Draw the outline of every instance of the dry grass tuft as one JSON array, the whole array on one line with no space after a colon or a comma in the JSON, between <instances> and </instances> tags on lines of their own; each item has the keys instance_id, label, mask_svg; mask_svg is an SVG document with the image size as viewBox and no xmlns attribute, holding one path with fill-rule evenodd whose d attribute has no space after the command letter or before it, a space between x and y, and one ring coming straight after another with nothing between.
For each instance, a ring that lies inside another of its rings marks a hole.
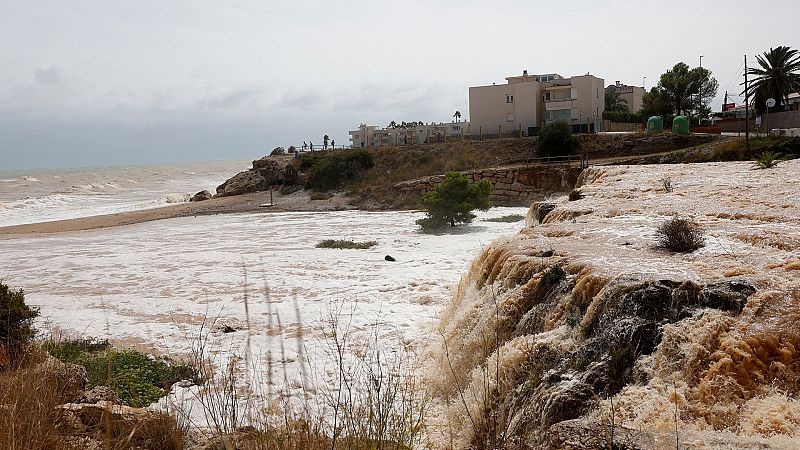
<instances>
[{"instance_id":1,"label":"dry grass tuft","mask_svg":"<svg viewBox=\"0 0 800 450\"><path fill-rule=\"evenodd\" d=\"M64 435L54 431L54 424L61 424L65 413L55 407L71 400L72 393L70 387L45 371L35 368L35 364L42 362L43 358L38 355L29 355L25 366L0 373L0 448L11 450L20 449L38 449L71 448Z\"/></svg>"},{"instance_id":2,"label":"dry grass tuft","mask_svg":"<svg viewBox=\"0 0 800 450\"><path fill-rule=\"evenodd\" d=\"M686 253L695 251L705 245L705 234L703 228L693 220L681 218L676 216L667 220L659 225L656 231L656 236L659 247L676 252L681 252Z\"/></svg>"}]
</instances>

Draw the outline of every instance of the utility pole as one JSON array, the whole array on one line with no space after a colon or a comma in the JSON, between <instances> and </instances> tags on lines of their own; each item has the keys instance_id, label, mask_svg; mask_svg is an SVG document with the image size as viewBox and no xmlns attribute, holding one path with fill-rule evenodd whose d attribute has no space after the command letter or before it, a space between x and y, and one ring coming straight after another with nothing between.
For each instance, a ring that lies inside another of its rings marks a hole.
<instances>
[{"instance_id":1,"label":"utility pole","mask_svg":"<svg viewBox=\"0 0 800 450\"><path fill-rule=\"evenodd\" d=\"M749 149L749 95L747 75L747 59L745 54L744 56L744 74L745 82L744 80L745 90L745 105L746 109L745 126L746 147Z\"/></svg>"}]
</instances>

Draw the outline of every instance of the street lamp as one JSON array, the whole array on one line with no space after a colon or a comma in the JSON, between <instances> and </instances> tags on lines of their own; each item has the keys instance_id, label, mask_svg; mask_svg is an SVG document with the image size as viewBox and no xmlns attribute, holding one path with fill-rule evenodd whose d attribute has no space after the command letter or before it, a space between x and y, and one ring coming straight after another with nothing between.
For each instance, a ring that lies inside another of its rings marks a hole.
<instances>
[{"instance_id":1,"label":"street lamp","mask_svg":"<svg viewBox=\"0 0 800 450\"><path fill-rule=\"evenodd\" d=\"M645 83L646 79L646 76L643 76L643 81L642 86L645 91L646 91Z\"/></svg>"},{"instance_id":2,"label":"street lamp","mask_svg":"<svg viewBox=\"0 0 800 450\"><path fill-rule=\"evenodd\" d=\"M700 85L698 95L699 95L700 105L698 109L698 126L699 124L700 117L702 113L703 103L703 97L702 90L704 82L704 76L702 70L702 59L704 55L700 55L699 61L700 73L701 78L700 81Z\"/></svg>"}]
</instances>

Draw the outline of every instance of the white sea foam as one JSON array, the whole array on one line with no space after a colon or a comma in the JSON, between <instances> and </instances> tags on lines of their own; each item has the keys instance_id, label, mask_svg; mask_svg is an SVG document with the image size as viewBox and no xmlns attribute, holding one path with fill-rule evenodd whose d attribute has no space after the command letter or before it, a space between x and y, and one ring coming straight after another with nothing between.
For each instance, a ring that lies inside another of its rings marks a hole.
<instances>
[{"instance_id":1,"label":"white sea foam","mask_svg":"<svg viewBox=\"0 0 800 450\"><path fill-rule=\"evenodd\" d=\"M366 339L373 329L384 339L402 339L410 350L420 347L450 294L450 287L465 271L480 247L500 235L516 232L523 223L491 223L480 219L524 212L523 208L497 208L481 213L473 225L458 228L456 233L434 235L420 233L414 221L423 214L414 212L361 212L357 211L218 215L172 219L104 230L8 240L2 244L9 253L26 257L1 261L0 272L16 285L26 288L26 301L41 308L40 328L44 323L75 334L115 340L144 342L167 354L188 354L204 320L245 324L244 291L250 289L250 341L253 355L278 354L280 337L294 343L293 334L300 328L294 306L299 306L307 355L312 361L324 358L319 328L340 303L352 318L353 339ZM225 350L214 354L216 367L224 367L227 358L244 348L247 332L224 334L213 331L208 344ZM331 238L378 241L378 245L368 250L334 250L314 248L318 241ZM272 320L279 314L284 326L278 337L269 333L270 307L257 292L268 285L271 292ZM287 347L288 379L299 378L301 367L293 345ZM213 229L226 230L212 239L192 239L187 243L187 236L203 236ZM383 259L388 253L397 259L391 263ZM249 282L245 285L243 272L246 268ZM277 380L281 368L275 366Z\"/></svg>"},{"instance_id":2,"label":"white sea foam","mask_svg":"<svg viewBox=\"0 0 800 450\"><path fill-rule=\"evenodd\" d=\"M36 178L29 176L25 176L22 178L26 181L33 182L38 182L40 181Z\"/></svg>"}]
</instances>

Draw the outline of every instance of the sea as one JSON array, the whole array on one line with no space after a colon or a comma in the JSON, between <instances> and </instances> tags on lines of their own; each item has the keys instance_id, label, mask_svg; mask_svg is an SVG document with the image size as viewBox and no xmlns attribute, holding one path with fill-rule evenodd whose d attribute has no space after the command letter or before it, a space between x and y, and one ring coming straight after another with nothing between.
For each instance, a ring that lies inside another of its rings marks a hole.
<instances>
[{"instance_id":1,"label":"sea","mask_svg":"<svg viewBox=\"0 0 800 450\"><path fill-rule=\"evenodd\" d=\"M259 381L283 379L296 389L307 390L308 366L327 367L330 324L347 324L346 332L353 340L378 341L421 357L426 346L437 339L436 324L455 286L482 248L501 236L516 234L524 222L503 223L485 220L510 214L526 215L528 208L494 208L479 213L471 224L436 234L422 233L414 221L424 216L420 211L369 212L365 211L263 212L175 218L88 231L0 237L0 281L25 291L26 302L40 309L36 325L43 338L74 338L107 339L120 347L134 347L180 359L196 353L198 341L204 343L216 367L224 367L248 354L251 368L267 368L267 359L279 354L272 373L258 376ZM0 226L30 223L160 207L186 201L192 193L214 187L249 166L249 162L233 161L76 169L0 172ZM376 242L372 248L361 250L316 248L325 238ZM171 398L186 398L186 393L176 386Z\"/></svg>"},{"instance_id":2,"label":"sea","mask_svg":"<svg viewBox=\"0 0 800 450\"><path fill-rule=\"evenodd\" d=\"M193 194L203 190L214 193L217 186L238 172L249 168L250 161L215 161L172 164L164 164L96 167L69 169L18 170L8 171L0 169L0 226L5 226L75 218L153 208L188 201Z\"/></svg>"}]
</instances>

